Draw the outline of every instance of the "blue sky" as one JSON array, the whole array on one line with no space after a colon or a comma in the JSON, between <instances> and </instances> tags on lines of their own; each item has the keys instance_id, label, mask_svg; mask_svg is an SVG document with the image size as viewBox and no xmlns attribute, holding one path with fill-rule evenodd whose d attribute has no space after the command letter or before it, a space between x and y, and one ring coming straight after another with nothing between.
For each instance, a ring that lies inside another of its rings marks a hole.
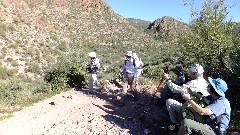
<instances>
[{"instance_id":1,"label":"blue sky","mask_svg":"<svg viewBox=\"0 0 240 135\"><path fill-rule=\"evenodd\" d=\"M188 23L190 22L191 18L190 14L191 9L190 6L184 6L184 0L104 0L116 13L126 18L131 18L140 19L148 21L153 21L164 16L169 16L181 21ZM230 9L229 10L229 14L227 19L232 19L232 21L235 21L240 22L240 0L225 0L225 4L232 6L234 6ZM194 0L195 2L194 7L201 8L202 4L204 0Z\"/></svg>"}]
</instances>

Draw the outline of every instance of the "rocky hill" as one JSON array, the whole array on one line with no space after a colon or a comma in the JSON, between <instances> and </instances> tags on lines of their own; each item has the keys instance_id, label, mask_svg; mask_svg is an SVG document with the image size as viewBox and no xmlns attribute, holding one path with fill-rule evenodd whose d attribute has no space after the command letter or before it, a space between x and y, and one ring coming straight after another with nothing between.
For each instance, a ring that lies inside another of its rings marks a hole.
<instances>
[{"instance_id":1,"label":"rocky hill","mask_svg":"<svg viewBox=\"0 0 240 135\"><path fill-rule=\"evenodd\" d=\"M149 25L146 30L149 32L154 34L154 38L160 40L162 40L167 38L174 37L169 40L169 38L168 41L174 40L173 39L181 30L185 30L190 31L190 28L188 24L184 23L173 18L171 17L165 16L161 18L159 18L153 22L149 24Z\"/></svg>"},{"instance_id":2,"label":"rocky hill","mask_svg":"<svg viewBox=\"0 0 240 135\"><path fill-rule=\"evenodd\" d=\"M114 50L114 47L121 46L120 49L116 48L113 52L122 54L128 49L136 47L161 46L160 42L155 40L150 36L134 25L129 21L116 13L102 0L27 0L23 1L15 0L2 0L0 3L0 47L1 51L0 56L2 66L13 69L17 69L19 74L27 74L33 78L40 77L45 69L58 61L58 59L69 57L74 53L81 56L84 60L87 52L94 50L98 53L102 53L106 55L112 55L111 52L107 51L109 48Z\"/></svg>"}]
</instances>

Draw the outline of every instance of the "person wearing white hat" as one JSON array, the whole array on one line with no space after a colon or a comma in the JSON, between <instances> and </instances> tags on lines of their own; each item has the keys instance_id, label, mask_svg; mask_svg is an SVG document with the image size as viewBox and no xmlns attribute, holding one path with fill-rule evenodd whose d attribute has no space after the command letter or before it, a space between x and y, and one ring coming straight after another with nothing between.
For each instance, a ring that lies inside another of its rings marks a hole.
<instances>
[{"instance_id":1,"label":"person wearing white hat","mask_svg":"<svg viewBox=\"0 0 240 135\"><path fill-rule=\"evenodd\" d=\"M192 80L181 86L179 86L175 84L169 79L169 75L165 73L164 73L163 77L170 90L174 93L183 93L187 92L191 94L194 92L198 92L202 93L203 96L206 96L210 94L207 91L208 82L207 82L203 77L204 70L202 66L198 64L196 64L189 68L190 74L190 76ZM171 126L174 125L175 128L178 123L179 121L178 116L180 112L183 104L178 101L173 99L167 99L166 102L166 106L169 113L170 118L172 123Z\"/></svg>"},{"instance_id":2,"label":"person wearing white hat","mask_svg":"<svg viewBox=\"0 0 240 135\"><path fill-rule=\"evenodd\" d=\"M119 96L121 97L120 101L116 103L121 107L125 105L125 100L127 96L128 88L129 85L130 87L130 92L132 93L134 101L138 99L137 95L136 86L136 82L138 78L137 73L137 69L138 69L134 60L133 57L132 51L127 51L127 53L125 55L125 60L123 66L124 78L124 82L125 82L122 87L123 87L122 91Z\"/></svg>"},{"instance_id":3,"label":"person wearing white hat","mask_svg":"<svg viewBox=\"0 0 240 135\"><path fill-rule=\"evenodd\" d=\"M96 56L96 53L94 52L90 52L89 55L90 58L89 71L91 73L89 83L89 94L92 94L93 92L93 86L96 84L100 90L102 87L102 86L99 82L97 76L97 75L99 72L100 64L99 60Z\"/></svg>"}]
</instances>

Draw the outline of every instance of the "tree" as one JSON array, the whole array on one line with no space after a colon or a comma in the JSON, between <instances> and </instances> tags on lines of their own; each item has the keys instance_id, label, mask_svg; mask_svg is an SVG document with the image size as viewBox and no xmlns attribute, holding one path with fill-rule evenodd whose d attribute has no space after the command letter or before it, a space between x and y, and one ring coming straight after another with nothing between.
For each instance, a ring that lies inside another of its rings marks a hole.
<instances>
[{"instance_id":1,"label":"tree","mask_svg":"<svg viewBox=\"0 0 240 135\"><path fill-rule=\"evenodd\" d=\"M209 72L212 77L219 77L223 78L227 81L230 90L228 90L231 102L235 104L239 103L238 99L240 96L239 92L240 67L239 65L240 61L240 43L239 32L236 23L231 22L231 20L227 21L228 9L230 8L224 5L224 0L219 0L215 2L212 0L208 0L204 2L204 3L200 12L196 13L193 13L193 19L191 23L191 31L185 31L181 33L178 37L177 45L181 46L182 54L181 58L185 60L183 64L189 66L194 63L198 63L204 65L205 70Z\"/></svg>"}]
</instances>

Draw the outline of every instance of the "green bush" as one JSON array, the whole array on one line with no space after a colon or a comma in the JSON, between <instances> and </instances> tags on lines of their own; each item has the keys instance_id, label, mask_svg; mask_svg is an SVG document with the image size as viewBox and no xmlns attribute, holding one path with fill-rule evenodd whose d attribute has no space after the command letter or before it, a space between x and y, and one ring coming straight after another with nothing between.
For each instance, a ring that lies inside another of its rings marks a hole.
<instances>
[{"instance_id":1,"label":"green bush","mask_svg":"<svg viewBox=\"0 0 240 135\"><path fill-rule=\"evenodd\" d=\"M26 72L29 72L37 74L41 74L41 68L38 63L31 63L27 66L29 67L23 70Z\"/></svg>"},{"instance_id":2,"label":"green bush","mask_svg":"<svg viewBox=\"0 0 240 135\"><path fill-rule=\"evenodd\" d=\"M54 66L54 67L45 73L45 80L51 84L51 89L54 91L61 91L69 87L82 87L87 85L88 83L88 78L89 78L85 70L79 62L71 62L61 61L55 65Z\"/></svg>"},{"instance_id":3,"label":"green bush","mask_svg":"<svg viewBox=\"0 0 240 135\"><path fill-rule=\"evenodd\" d=\"M4 102L6 104L11 105L15 105L18 99L19 95L20 92L24 90L24 88L19 81L20 80L18 80L14 78L11 79L3 82L1 82L0 87L0 95L2 102Z\"/></svg>"},{"instance_id":4,"label":"green bush","mask_svg":"<svg viewBox=\"0 0 240 135\"><path fill-rule=\"evenodd\" d=\"M1 67L0 68L0 80L5 80L14 76L17 72L17 70L13 69L9 69Z\"/></svg>"},{"instance_id":5,"label":"green bush","mask_svg":"<svg viewBox=\"0 0 240 135\"><path fill-rule=\"evenodd\" d=\"M14 106L12 105L20 106L24 106L29 105L40 100L44 98L44 97L40 95L46 94L50 94L50 88L49 84L45 83L42 81L33 81L23 76L13 76L15 77L11 77L5 80L0 81L0 103L7 106Z\"/></svg>"},{"instance_id":6,"label":"green bush","mask_svg":"<svg viewBox=\"0 0 240 135\"><path fill-rule=\"evenodd\" d=\"M0 36L5 37L6 37L6 26L4 24L0 24Z\"/></svg>"}]
</instances>

